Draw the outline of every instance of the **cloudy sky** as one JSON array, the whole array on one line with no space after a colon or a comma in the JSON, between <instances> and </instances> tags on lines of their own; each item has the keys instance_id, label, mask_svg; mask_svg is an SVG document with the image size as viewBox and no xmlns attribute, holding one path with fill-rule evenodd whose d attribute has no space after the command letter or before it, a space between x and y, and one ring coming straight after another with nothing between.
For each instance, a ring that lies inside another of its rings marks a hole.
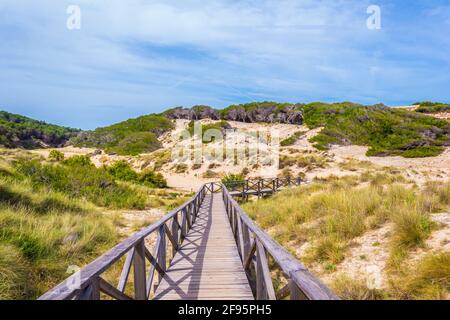
<instances>
[{"instance_id":1,"label":"cloudy sky","mask_svg":"<svg viewBox=\"0 0 450 320\"><path fill-rule=\"evenodd\" d=\"M296 102L327 101L353 101L368 104L382 102L392 105L409 104L419 100L450 101L450 0L444 0L216 0L70 0L0 0L0 109L22 114L54 123L87 129L110 124L131 117L161 111L169 107L202 104L223 107L236 103L266 100ZM381 30L367 29L367 7L377 4L381 9ZM81 10L81 30L71 30L66 27L69 16L66 11L69 5L78 5Z\"/></svg>"}]
</instances>

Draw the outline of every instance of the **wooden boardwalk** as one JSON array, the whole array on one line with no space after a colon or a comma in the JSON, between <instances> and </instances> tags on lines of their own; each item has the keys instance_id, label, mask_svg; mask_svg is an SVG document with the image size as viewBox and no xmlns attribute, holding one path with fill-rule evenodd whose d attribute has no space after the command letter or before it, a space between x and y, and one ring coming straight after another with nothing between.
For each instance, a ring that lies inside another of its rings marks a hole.
<instances>
[{"instance_id":1,"label":"wooden boardwalk","mask_svg":"<svg viewBox=\"0 0 450 320\"><path fill-rule=\"evenodd\" d=\"M154 300L176 300L180 299L197 300L218 299L222 300L231 299L242 299L249 300L254 299L248 280L241 261L227 215L221 194L210 194L205 197L198 214L196 221L190 230L180 249L176 254L157 289Z\"/></svg>"},{"instance_id":2,"label":"wooden boardwalk","mask_svg":"<svg viewBox=\"0 0 450 320\"><path fill-rule=\"evenodd\" d=\"M105 299L128 300L209 300L273 300L278 299L305 300L334 300L338 298L303 265L259 227L242 209L233 196L245 199L252 195L262 196L265 192L274 193L286 187L301 185L299 180L273 178L267 179L232 182L226 185L221 183L208 183L203 185L191 199L179 207L174 209L157 222L144 228L99 257L79 271L40 297L39 300L96 300ZM103 275L114 266L122 268L119 279L109 279ZM151 245L146 241L151 236L157 240ZM132 287L128 279L133 278ZM273 283L279 284L276 288Z\"/></svg>"}]
</instances>

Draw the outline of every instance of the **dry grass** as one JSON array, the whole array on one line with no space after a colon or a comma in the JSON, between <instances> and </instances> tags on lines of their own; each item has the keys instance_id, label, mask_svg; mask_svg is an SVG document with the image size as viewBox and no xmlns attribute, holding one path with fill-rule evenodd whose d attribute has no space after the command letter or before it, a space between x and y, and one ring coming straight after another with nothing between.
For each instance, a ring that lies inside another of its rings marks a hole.
<instances>
[{"instance_id":1,"label":"dry grass","mask_svg":"<svg viewBox=\"0 0 450 320\"><path fill-rule=\"evenodd\" d=\"M304 243L309 243L308 248L300 258L310 267L322 265L324 272L334 272L341 261L346 258L346 253L354 239L389 222L393 224L394 229L389 238L391 252L388 261L388 272L397 275L406 268L404 264L409 252L415 248L423 246L435 227L430 215L449 208L450 183L428 183L424 190L410 184L397 171L387 170L380 173L366 173L359 177L355 176L341 178L333 177L317 180L314 184L284 191L272 197L245 204L244 208L264 229L268 230L280 243L289 248L295 248ZM395 297L399 297L398 293L369 290L363 286L359 280L350 282L346 278L337 283L343 298L368 299L383 298L388 293ZM431 268L423 266L423 271ZM434 297L439 296L435 292Z\"/></svg>"},{"instance_id":2,"label":"dry grass","mask_svg":"<svg viewBox=\"0 0 450 320\"><path fill-rule=\"evenodd\" d=\"M425 257L415 266L403 270L402 275L391 278L391 285L395 294L395 296L401 299L439 299L441 300L450 298L450 252L440 252L442 253L430 254Z\"/></svg>"},{"instance_id":3,"label":"dry grass","mask_svg":"<svg viewBox=\"0 0 450 320\"><path fill-rule=\"evenodd\" d=\"M364 279L354 279L344 275L339 276L341 277L336 278L331 287L336 294L343 300L381 300L386 297L386 293L381 290L370 288L367 283Z\"/></svg>"}]
</instances>

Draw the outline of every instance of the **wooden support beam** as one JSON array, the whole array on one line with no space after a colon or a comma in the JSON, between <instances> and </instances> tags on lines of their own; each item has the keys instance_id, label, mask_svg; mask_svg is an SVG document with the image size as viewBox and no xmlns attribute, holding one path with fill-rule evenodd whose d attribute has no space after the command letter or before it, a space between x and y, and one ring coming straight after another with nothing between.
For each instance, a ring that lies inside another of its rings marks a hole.
<instances>
[{"instance_id":1,"label":"wooden support beam","mask_svg":"<svg viewBox=\"0 0 450 320\"><path fill-rule=\"evenodd\" d=\"M135 300L146 300L147 297L146 292L146 278L145 255L145 249L146 251L144 240L141 240L135 247L134 261L133 266L134 264L134 280Z\"/></svg>"}]
</instances>

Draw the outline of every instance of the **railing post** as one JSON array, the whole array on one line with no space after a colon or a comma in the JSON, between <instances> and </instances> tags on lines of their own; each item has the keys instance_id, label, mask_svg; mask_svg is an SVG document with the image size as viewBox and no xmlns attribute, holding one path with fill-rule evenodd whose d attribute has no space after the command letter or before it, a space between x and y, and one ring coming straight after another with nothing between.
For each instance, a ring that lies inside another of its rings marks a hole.
<instances>
[{"instance_id":1,"label":"railing post","mask_svg":"<svg viewBox=\"0 0 450 320\"><path fill-rule=\"evenodd\" d=\"M143 239L137 243L135 247L135 252L133 264L134 264L134 280L135 300L147 300L146 289L146 278L145 255L145 246L144 239Z\"/></svg>"},{"instance_id":2,"label":"railing post","mask_svg":"<svg viewBox=\"0 0 450 320\"><path fill-rule=\"evenodd\" d=\"M178 213L173 217L172 224L172 228L171 226L172 231L171 231L174 242L178 245L177 246L181 245L179 243L178 231L179 233L178 217ZM173 252L173 256L175 256L176 253L176 249L174 248Z\"/></svg>"},{"instance_id":3,"label":"railing post","mask_svg":"<svg viewBox=\"0 0 450 320\"><path fill-rule=\"evenodd\" d=\"M160 242L160 246L158 250L158 255L157 260L162 269L162 271L166 272L166 236L164 227L162 226L159 231L161 240ZM161 283L161 278L162 280L163 275L159 274L159 283Z\"/></svg>"}]
</instances>

